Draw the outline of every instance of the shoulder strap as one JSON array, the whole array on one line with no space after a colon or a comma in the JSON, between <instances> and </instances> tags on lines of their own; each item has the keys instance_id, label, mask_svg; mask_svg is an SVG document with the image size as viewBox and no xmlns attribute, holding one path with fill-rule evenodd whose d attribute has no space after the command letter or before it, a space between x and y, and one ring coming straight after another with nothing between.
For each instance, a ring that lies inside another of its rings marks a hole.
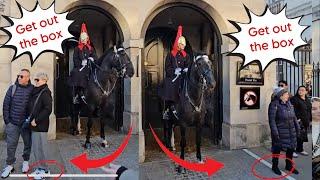
<instances>
[{"instance_id":1,"label":"shoulder strap","mask_svg":"<svg viewBox=\"0 0 320 180\"><path fill-rule=\"evenodd\" d=\"M11 95L11 99L13 97L16 91L17 87L17 86L18 85L14 84L12 86Z\"/></svg>"},{"instance_id":2,"label":"shoulder strap","mask_svg":"<svg viewBox=\"0 0 320 180\"><path fill-rule=\"evenodd\" d=\"M38 102L40 97L46 88L44 88L44 89L40 91L39 95L38 95L34 104L31 112L29 116L30 118L32 116L35 110L35 108Z\"/></svg>"}]
</instances>

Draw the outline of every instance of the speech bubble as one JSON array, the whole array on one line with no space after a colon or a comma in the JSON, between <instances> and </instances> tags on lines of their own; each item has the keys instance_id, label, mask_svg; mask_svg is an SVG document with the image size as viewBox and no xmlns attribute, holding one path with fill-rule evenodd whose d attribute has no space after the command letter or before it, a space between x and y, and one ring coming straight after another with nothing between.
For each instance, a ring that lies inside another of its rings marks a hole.
<instances>
[{"instance_id":1,"label":"speech bubble","mask_svg":"<svg viewBox=\"0 0 320 180\"><path fill-rule=\"evenodd\" d=\"M272 14L267 5L262 15L256 15L253 13L246 7L245 8L250 20L251 21L247 24L228 20L237 28L239 32L224 34L234 40L237 44L236 48L228 54L228 56L233 55L240 56L244 60L243 67L254 61L259 61L261 66L262 72L273 60L286 60L293 63L296 63L294 56L294 51L298 48L307 44L306 42L302 40L301 35L308 26L301 26L299 22L302 16L290 19L285 16L286 5L278 14Z\"/></svg>"},{"instance_id":2,"label":"speech bubble","mask_svg":"<svg viewBox=\"0 0 320 180\"><path fill-rule=\"evenodd\" d=\"M22 18L15 18L7 16L2 16L10 22L11 26L1 28L1 30L5 31L10 37L8 41L1 47L9 47L15 49L15 53L12 62L23 54L29 54L32 65L42 52L56 52L63 53L61 43L66 39L74 37L69 33L68 28L73 21L66 19L67 13L59 14L55 13L54 2L46 9L41 9L37 2L35 7L32 11L28 11L20 6L22 5L17 3L18 6L22 15Z\"/></svg>"}]
</instances>

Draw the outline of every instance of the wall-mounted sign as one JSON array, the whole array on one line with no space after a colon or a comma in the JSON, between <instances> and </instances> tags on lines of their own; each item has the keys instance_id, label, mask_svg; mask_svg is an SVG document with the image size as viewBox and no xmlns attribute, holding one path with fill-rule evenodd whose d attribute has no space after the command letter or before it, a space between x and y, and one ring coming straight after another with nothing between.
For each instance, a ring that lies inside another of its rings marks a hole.
<instances>
[{"instance_id":1,"label":"wall-mounted sign","mask_svg":"<svg viewBox=\"0 0 320 180\"><path fill-rule=\"evenodd\" d=\"M241 110L250 109L260 109L260 88L258 87L240 87L240 108Z\"/></svg>"},{"instance_id":2,"label":"wall-mounted sign","mask_svg":"<svg viewBox=\"0 0 320 180\"><path fill-rule=\"evenodd\" d=\"M240 70L242 63L243 62L238 62L237 65L237 80L236 84L239 85L264 85L264 82L263 73L261 73L260 68L258 64L254 62L246 66L242 69Z\"/></svg>"}]
</instances>

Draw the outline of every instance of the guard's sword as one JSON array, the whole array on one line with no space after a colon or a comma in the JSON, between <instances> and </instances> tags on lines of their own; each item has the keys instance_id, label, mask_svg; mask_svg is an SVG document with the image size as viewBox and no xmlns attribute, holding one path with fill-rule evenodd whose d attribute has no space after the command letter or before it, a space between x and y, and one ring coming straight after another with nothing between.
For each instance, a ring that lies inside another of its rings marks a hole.
<instances>
[{"instance_id":1,"label":"guard's sword","mask_svg":"<svg viewBox=\"0 0 320 180\"><path fill-rule=\"evenodd\" d=\"M177 74L176 77L171 81L174 82L178 79L178 78L180 75L181 74Z\"/></svg>"}]
</instances>

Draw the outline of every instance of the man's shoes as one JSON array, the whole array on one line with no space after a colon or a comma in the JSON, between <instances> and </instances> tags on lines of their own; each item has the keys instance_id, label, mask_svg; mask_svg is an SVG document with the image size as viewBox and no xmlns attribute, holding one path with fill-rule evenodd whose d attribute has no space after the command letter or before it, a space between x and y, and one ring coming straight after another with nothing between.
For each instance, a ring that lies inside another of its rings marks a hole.
<instances>
[{"instance_id":1,"label":"man's shoes","mask_svg":"<svg viewBox=\"0 0 320 180\"><path fill-rule=\"evenodd\" d=\"M29 165L28 161L24 161L22 165L22 173L27 173L29 169Z\"/></svg>"},{"instance_id":2,"label":"man's shoes","mask_svg":"<svg viewBox=\"0 0 320 180\"><path fill-rule=\"evenodd\" d=\"M13 171L14 173L14 167L11 165L7 165L3 170L1 176L1 178L5 178L9 177L9 176Z\"/></svg>"},{"instance_id":3,"label":"man's shoes","mask_svg":"<svg viewBox=\"0 0 320 180\"><path fill-rule=\"evenodd\" d=\"M37 168L32 174L34 179L37 180L45 179L46 176L50 174L50 171L47 170L42 168Z\"/></svg>"},{"instance_id":4,"label":"man's shoes","mask_svg":"<svg viewBox=\"0 0 320 180\"><path fill-rule=\"evenodd\" d=\"M298 154L295 152L294 151L293 156L294 158L298 158Z\"/></svg>"},{"instance_id":5,"label":"man's shoes","mask_svg":"<svg viewBox=\"0 0 320 180\"><path fill-rule=\"evenodd\" d=\"M297 152L300 154L304 156L308 156L309 154L305 151L301 151L303 152Z\"/></svg>"},{"instance_id":6,"label":"man's shoes","mask_svg":"<svg viewBox=\"0 0 320 180\"><path fill-rule=\"evenodd\" d=\"M281 172L279 168L277 167L272 167L272 170L275 174L280 175L281 175Z\"/></svg>"}]
</instances>

